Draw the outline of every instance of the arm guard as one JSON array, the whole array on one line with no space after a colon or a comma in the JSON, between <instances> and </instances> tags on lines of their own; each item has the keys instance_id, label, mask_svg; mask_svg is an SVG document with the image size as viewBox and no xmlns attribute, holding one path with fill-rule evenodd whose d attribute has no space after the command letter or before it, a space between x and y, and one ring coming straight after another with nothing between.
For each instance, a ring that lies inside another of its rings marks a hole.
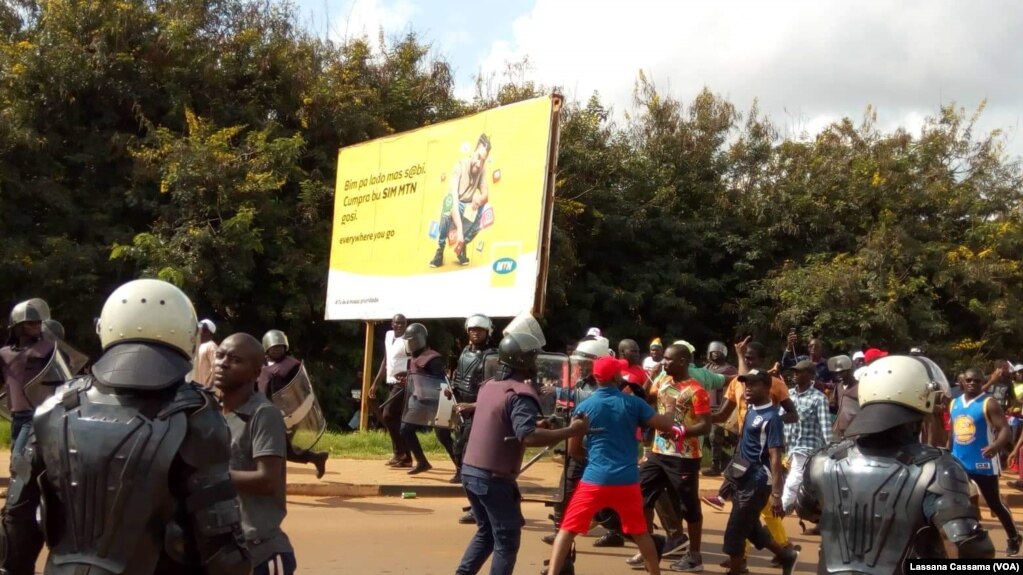
<instances>
[{"instance_id":1,"label":"arm guard","mask_svg":"<svg viewBox=\"0 0 1023 575\"><path fill-rule=\"evenodd\" d=\"M240 510L229 473L229 462L231 457L230 432L222 416L209 405L190 415L188 433L180 453L182 459L192 470L186 481L186 505L192 524L192 536L205 572L210 575L248 575L251 570L251 563L246 548L241 523Z\"/></svg>"},{"instance_id":2,"label":"arm guard","mask_svg":"<svg viewBox=\"0 0 1023 575\"><path fill-rule=\"evenodd\" d=\"M957 546L960 558L994 558L994 547L987 533L980 524L978 510L970 504L969 481L964 469L946 452L936 461L937 469L936 479L928 489L929 494L935 497L934 510L931 520L932 524L941 529L947 538Z\"/></svg>"},{"instance_id":3,"label":"arm guard","mask_svg":"<svg viewBox=\"0 0 1023 575\"><path fill-rule=\"evenodd\" d=\"M0 569L6 575L33 575L35 564L43 545L44 538L36 520L36 511L40 501L39 478L43 471L42 461L37 451L34 433L29 436L27 445L21 454L12 454L12 476L7 499L2 512L2 529L0 529Z\"/></svg>"}]
</instances>

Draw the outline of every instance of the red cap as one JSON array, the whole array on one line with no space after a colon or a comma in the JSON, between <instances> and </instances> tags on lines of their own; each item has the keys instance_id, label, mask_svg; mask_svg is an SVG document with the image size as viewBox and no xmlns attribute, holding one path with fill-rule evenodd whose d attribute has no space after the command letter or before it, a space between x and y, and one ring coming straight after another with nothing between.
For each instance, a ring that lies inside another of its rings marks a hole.
<instances>
[{"instance_id":1,"label":"red cap","mask_svg":"<svg viewBox=\"0 0 1023 575\"><path fill-rule=\"evenodd\" d=\"M594 378L600 383L605 383L611 381L628 367L628 362L625 360L617 359L610 356L605 356L598 359L594 362L592 370Z\"/></svg>"},{"instance_id":2,"label":"red cap","mask_svg":"<svg viewBox=\"0 0 1023 575\"><path fill-rule=\"evenodd\" d=\"M864 353L864 358L866 363L869 364L876 360L887 356L888 352L881 350L877 348L868 348Z\"/></svg>"}]
</instances>

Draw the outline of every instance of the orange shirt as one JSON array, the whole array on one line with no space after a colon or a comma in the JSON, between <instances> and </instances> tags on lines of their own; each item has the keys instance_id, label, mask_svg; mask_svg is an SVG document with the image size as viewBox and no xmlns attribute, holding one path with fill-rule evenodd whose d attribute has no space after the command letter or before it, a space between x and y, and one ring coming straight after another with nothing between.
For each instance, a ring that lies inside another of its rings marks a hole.
<instances>
[{"instance_id":1,"label":"orange shirt","mask_svg":"<svg viewBox=\"0 0 1023 575\"><path fill-rule=\"evenodd\" d=\"M688 427L699 423L699 416L711 413L709 396L706 390L693 378L676 383L669 375L663 373L652 386L657 394L657 410L659 414L673 413L676 424L680 423ZM702 437L687 437L680 441L666 438L658 434L654 438L653 453L684 458L698 459L702 457L700 445Z\"/></svg>"},{"instance_id":2,"label":"orange shirt","mask_svg":"<svg viewBox=\"0 0 1023 575\"><path fill-rule=\"evenodd\" d=\"M736 405L739 429L741 431L748 408L747 402L744 396L745 386L737 377L732 379L725 393L724 399L733 401ZM770 397L774 405L778 405L789 398L789 392L785 382L781 379L776 377L772 377L772 383L770 393Z\"/></svg>"}]
</instances>

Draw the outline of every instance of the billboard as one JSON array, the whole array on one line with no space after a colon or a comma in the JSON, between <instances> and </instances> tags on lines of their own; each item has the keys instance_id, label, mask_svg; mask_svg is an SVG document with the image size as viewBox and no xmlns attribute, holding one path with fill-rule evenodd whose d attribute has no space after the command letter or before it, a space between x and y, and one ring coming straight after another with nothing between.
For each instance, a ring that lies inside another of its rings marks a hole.
<instances>
[{"instance_id":1,"label":"billboard","mask_svg":"<svg viewBox=\"0 0 1023 575\"><path fill-rule=\"evenodd\" d=\"M545 206L549 206L548 175L556 138L557 97L541 97L439 124L344 148L339 153L326 307L326 320L382 320L400 312L412 318L454 318L481 312L496 317L511 316L532 308L542 290L536 288L546 247Z\"/></svg>"}]
</instances>

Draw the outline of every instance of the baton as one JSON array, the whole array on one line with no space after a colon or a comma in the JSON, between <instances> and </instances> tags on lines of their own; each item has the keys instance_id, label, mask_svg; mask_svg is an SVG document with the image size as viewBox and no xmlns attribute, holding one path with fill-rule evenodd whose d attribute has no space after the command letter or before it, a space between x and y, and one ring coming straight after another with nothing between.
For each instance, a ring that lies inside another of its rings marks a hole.
<instances>
[{"instance_id":1,"label":"baton","mask_svg":"<svg viewBox=\"0 0 1023 575\"><path fill-rule=\"evenodd\" d=\"M458 397L455 392L455 388L452 385L449 379L445 378L445 384L448 390L457 403L461 403ZM460 422L463 424L467 423L465 417L455 408L455 413L458 417Z\"/></svg>"},{"instance_id":2,"label":"baton","mask_svg":"<svg viewBox=\"0 0 1023 575\"><path fill-rule=\"evenodd\" d=\"M383 410L386 406L397 398L404 393L406 387L402 387L399 393L395 393L380 405L378 406L377 410Z\"/></svg>"}]
</instances>

